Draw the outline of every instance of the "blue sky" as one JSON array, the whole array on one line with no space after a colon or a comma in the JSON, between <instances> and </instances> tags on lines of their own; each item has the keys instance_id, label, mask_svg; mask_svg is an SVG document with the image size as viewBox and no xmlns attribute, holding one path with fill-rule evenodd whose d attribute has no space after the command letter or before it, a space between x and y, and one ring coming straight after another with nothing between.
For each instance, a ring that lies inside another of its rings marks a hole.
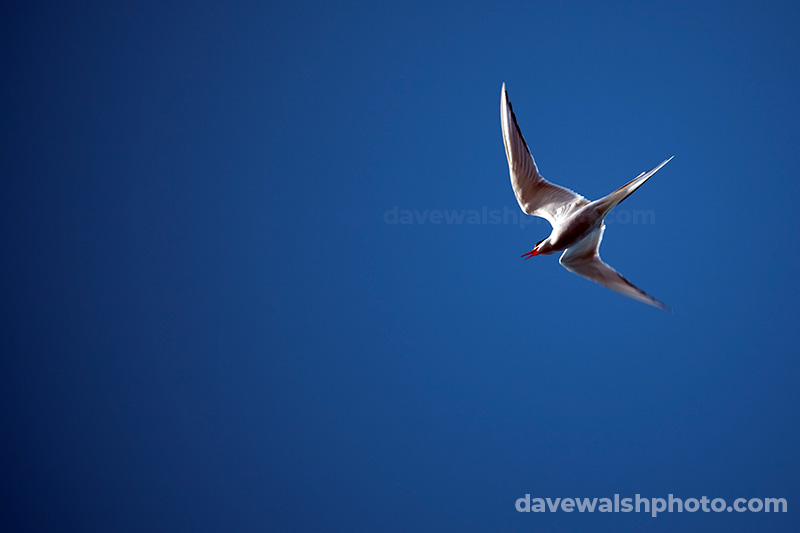
<instances>
[{"instance_id":1,"label":"blue sky","mask_svg":"<svg viewBox=\"0 0 800 533\"><path fill-rule=\"evenodd\" d=\"M800 217L796 208L800 103L800 6L791 2L504 3L234 3L43 3L10 6L2 24L2 156L0 260L4 529L51 531L554 531L796 530L798 493L798 348ZM550 231L545 221L519 219L500 134L500 83L506 82L520 126L545 178L598 199L673 154L676 158L619 207L603 241L602 257L637 285L674 308L671 314L643 305L566 272L554 257L518 258ZM528 493L535 497L656 497L787 498L790 513L517 514L513 502ZM430 216L513 211L508 221L433 222ZM414 224L393 223L393 212L413 213Z\"/></svg>"}]
</instances>

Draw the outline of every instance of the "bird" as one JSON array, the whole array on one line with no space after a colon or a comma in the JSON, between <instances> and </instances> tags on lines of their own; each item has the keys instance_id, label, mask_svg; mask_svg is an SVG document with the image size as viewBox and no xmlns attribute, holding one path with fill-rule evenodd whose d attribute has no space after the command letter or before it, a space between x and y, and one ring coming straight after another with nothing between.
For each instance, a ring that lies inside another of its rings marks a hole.
<instances>
[{"instance_id":1,"label":"bird","mask_svg":"<svg viewBox=\"0 0 800 533\"><path fill-rule=\"evenodd\" d=\"M640 175L599 200L591 201L571 190L545 180L540 173L518 124L503 83L501 91L501 126L512 186L519 205L524 213L546 219L552 227L551 235L537 243L531 251L522 255L526 260L537 255L548 255L563 251L559 263L569 271L638 301L666 310L671 310L669 306L639 289L600 258L599 249L605 229L604 219L610 211L641 186L675 156L667 159L652 169Z\"/></svg>"}]
</instances>

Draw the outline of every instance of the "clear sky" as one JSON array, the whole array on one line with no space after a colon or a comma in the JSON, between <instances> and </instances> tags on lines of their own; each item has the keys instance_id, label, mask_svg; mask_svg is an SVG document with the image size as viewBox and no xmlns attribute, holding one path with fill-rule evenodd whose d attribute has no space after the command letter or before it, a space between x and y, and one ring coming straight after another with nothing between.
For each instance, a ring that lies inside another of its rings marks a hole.
<instances>
[{"instance_id":1,"label":"clear sky","mask_svg":"<svg viewBox=\"0 0 800 533\"><path fill-rule=\"evenodd\" d=\"M800 396L798 141L800 137L800 5L796 2L394 2L196 2L18 2L3 11L1 40L0 310L3 531L797 531L800 500ZM652 308L569 274L553 256L519 259L550 231L546 221L521 217L510 185L500 129L499 100L503 81L543 176L594 200L672 155L676 157L613 213L601 250L605 260L645 291L673 306L673 314ZM790 513L517 513L519 497L634 497L787 498Z\"/></svg>"}]
</instances>

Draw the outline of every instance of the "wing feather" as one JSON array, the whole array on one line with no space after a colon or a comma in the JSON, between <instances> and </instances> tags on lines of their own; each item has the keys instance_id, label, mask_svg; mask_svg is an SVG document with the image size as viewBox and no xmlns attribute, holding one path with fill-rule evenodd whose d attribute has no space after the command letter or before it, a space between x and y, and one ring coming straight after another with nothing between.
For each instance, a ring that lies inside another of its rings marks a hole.
<instances>
[{"instance_id":1,"label":"wing feather","mask_svg":"<svg viewBox=\"0 0 800 533\"><path fill-rule=\"evenodd\" d=\"M577 207L589 203L586 198L568 189L549 182L541 176L520 129L506 93L505 84L503 84L501 92L501 121L503 137L513 190L521 208L527 214L544 218L555 227L560 219Z\"/></svg>"},{"instance_id":2,"label":"wing feather","mask_svg":"<svg viewBox=\"0 0 800 533\"><path fill-rule=\"evenodd\" d=\"M650 296L635 286L610 266L602 261L599 255L599 248L606 225L602 225L573 246L564 251L559 261L567 270L624 295L637 300L662 309L670 309L667 305Z\"/></svg>"}]
</instances>

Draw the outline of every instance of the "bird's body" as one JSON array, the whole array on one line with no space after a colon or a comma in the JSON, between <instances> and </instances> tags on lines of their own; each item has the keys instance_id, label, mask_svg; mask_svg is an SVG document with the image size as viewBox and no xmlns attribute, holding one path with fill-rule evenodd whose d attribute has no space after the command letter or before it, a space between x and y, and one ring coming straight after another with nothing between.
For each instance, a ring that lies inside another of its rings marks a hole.
<instances>
[{"instance_id":1,"label":"bird's body","mask_svg":"<svg viewBox=\"0 0 800 533\"><path fill-rule=\"evenodd\" d=\"M521 208L527 214L544 218L551 224L553 229L549 237L541 241L529 252L522 256L527 258L539 255L547 255L563 251L559 262L568 270L625 295L656 307L667 308L664 304L640 290L599 258L599 247L605 228L603 221L608 213L643 184L672 158L666 160L652 170L646 172L599 200L591 201L570 190L547 181L540 174L518 125L503 83L501 94L501 124L513 190Z\"/></svg>"}]
</instances>

